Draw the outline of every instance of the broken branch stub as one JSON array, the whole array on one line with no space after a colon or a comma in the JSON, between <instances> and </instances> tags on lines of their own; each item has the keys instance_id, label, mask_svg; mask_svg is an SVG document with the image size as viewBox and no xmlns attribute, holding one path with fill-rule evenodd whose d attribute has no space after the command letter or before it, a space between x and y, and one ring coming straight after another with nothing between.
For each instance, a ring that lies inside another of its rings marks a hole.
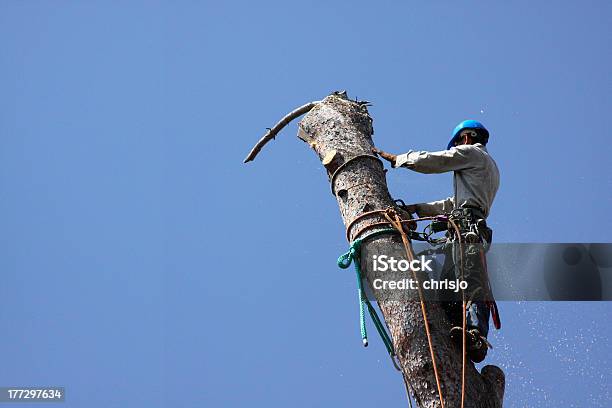
<instances>
[{"instance_id":1,"label":"broken branch stub","mask_svg":"<svg viewBox=\"0 0 612 408\"><path fill-rule=\"evenodd\" d=\"M283 117L274 127L270 128L251 150L242 163L247 163L255 159L255 158L262 148L271 140L288 124L293 120L311 110L320 101L313 101L315 102L310 102L297 108Z\"/></svg>"}]
</instances>

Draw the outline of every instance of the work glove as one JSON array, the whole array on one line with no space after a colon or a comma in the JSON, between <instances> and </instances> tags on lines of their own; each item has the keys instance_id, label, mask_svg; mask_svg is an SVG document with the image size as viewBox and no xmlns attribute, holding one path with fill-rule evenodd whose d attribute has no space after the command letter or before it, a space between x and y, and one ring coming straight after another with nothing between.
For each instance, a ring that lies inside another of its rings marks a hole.
<instances>
[{"instance_id":1,"label":"work glove","mask_svg":"<svg viewBox=\"0 0 612 408\"><path fill-rule=\"evenodd\" d=\"M412 214L416 214L417 208L417 204L413 204L409 205L403 204L403 200L395 200L396 204L398 204L401 209L409 213L412 219ZM409 224L408 222L408 227L412 230L416 230L417 226L416 222L410 222Z\"/></svg>"},{"instance_id":2,"label":"work glove","mask_svg":"<svg viewBox=\"0 0 612 408\"><path fill-rule=\"evenodd\" d=\"M398 156L393 154L385 152L375 147L372 147L372 152L378 155L384 159L390 162L393 167L395 167L397 157Z\"/></svg>"},{"instance_id":3,"label":"work glove","mask_svg":"<svg viewBox=\"0 0 612 408\"><path fill-rule=\"evenodd\" d=\"M417 204L411 204L403 206L403 209L411 214L411 216L414 215L418 218L417 211ZM408 225L411 230L416 230L417 226L416 222L410 222Z\"/></svg>"}]
</instances>

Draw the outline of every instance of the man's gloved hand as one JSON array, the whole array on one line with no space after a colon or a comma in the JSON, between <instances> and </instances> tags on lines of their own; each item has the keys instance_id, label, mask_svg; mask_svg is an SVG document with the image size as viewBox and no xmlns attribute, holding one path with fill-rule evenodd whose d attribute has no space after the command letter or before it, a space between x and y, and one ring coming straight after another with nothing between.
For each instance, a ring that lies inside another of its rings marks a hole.
<instances>
[{"instance_id":1,"label":"man's gloved hand","mask_svg":"<svg viewBox=\"0 0 612 408\"><path fill-rule=\"evenodd\" d=\"M401 204L400 207L403 210L407 212L411 215L411 219L413 214L416 214L417 210L417 204L411 204L409 205ZM416 230L417 226L416 222L410 222L409 224L408 222L408 227L412 230ZM399 200L395 200L397 204L397 201L401 201L403 204L403 201Z\"/></svg>"},{"instance_id":2,"label":"man's gloved hand","mask_svg":"<svg viewBox=\"0 0 612 408\"><path fill-rule=\"evenodd\" d=\"M396 162L397 156L390 153L385 152L373 146L372 151L373 153L377 154L384 159L390 162L394 168Z\"/></svg>"},{"instance_id":3,"label":"man's gloved hand","mask_svg":"<svg viewBox=\"0 0 612 408\"><path fill-rule=\"evenodd\" d=\"M411 214L411 215L415 215L417 219L418 218L417 209L417 204L410 204L405 206L402 208ZM409 227L412 231L417 229L417 224L416 222L413 222L409 223Z\"/></svg>"}]
</instances>

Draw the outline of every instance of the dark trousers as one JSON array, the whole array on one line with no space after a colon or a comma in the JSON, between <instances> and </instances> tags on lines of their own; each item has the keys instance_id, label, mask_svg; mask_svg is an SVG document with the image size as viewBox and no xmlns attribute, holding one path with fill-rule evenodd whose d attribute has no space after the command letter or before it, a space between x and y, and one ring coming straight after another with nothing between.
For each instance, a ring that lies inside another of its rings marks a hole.
<instances>
[{"instance_id":1,"label":"dark trousers","mask_svg":"<svg viewBox=\"0 0 612 408\"><path fill-rule=\"evenodd\" d=\"M461 250L458 242L449 240L445 245L445 258L440 280L446 280L453 281L457 279L466 281L468 286L465 292L465 299L469 305L466 309L466 318L467 330L477 328L483 337L488 336L490 311L486 301L491 299L488 280L485 268L486 262L483 244L461 242ZM452 325L462 327L462 319L463 299L461 290L457 292L449 290L441 290L438 295L443 307Z\"/></svg>"}]
</instances>

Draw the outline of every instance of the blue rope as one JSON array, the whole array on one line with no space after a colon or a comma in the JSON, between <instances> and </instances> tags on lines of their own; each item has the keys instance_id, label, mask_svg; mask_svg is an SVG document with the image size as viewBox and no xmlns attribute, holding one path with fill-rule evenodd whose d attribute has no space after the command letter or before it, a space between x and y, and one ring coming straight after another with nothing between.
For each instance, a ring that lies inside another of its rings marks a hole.
<instances>
[{"instance_id":1,"label":"blue rope","mask_svg":"<svg viewBox=\"0 0 612 408\"><path fill-rule=\"evenodd\" d=\"M367 331L365 321L365 308L367 308L371 318L388 352L392 358L395 354L392 341L386 330L375 309L368 299L363 288L361 264L360 259L361 246L363 242L376 236L392 233L397 233L396 229L384 229L372 233L362 238L358 238L352 242L347 252L338 258L337 263L340 268L346 269L354 262L357 280L359 303L359 307L360 327L361 335L364 346L368 346Z\"/></svg>"}]
</instances>

